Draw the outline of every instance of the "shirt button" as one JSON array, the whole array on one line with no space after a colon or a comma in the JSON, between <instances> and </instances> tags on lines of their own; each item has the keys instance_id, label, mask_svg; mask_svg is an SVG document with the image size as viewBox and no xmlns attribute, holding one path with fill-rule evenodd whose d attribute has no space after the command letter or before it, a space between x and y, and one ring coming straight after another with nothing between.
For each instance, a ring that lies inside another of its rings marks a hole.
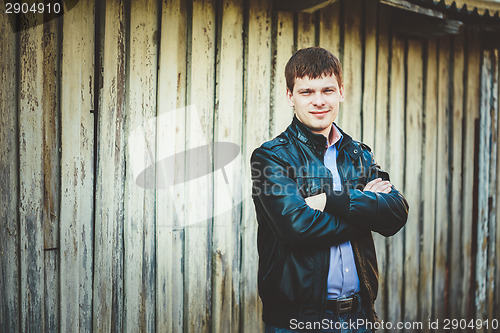
<instances>
[{"instance_id":1,"label":"shirt button","mask_svg":"<svg viewBox=\"0 0 500 333\"><path fill-rule=\"evenodd\" d=\"M347 272L349 272L349 269L347 268L344 270Z\"/></svg>"}]
</instances>

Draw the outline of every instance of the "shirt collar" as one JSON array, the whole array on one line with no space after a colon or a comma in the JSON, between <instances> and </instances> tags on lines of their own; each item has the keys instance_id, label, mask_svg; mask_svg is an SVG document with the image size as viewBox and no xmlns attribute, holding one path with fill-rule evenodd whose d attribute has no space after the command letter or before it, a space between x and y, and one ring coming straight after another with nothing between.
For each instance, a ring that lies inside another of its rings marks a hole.
<instances>
[{"instance_id":1,"label":"shirt collar","mask_svg":"<svg viewBox=\"0 0 500 333\"><path fill-rule=\"evenodd\" d=\"M336 126L336 125L332 123L332 128L330 132L330 138L331 142L328 147L335 145L337 149L339 147L342 141L343 136L342 134Z\"/></svg>"}]
</instances>

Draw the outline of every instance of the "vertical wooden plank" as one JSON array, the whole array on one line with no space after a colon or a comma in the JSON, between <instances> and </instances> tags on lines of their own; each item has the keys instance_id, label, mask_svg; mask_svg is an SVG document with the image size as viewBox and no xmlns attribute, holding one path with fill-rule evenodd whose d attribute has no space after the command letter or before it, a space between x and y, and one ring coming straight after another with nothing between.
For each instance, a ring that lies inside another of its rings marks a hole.
<instances>
[{"instance_id":1,"label":"vertical wooden plank","mask_svg":"<svg viewBox=\"0 0 500 333\"><path fill-rule=\"evenodd\" d=\"M30 29L21 30L20 44L19 114L19 198L20 245L21 307L21 332L37 332L44 324L44 256L43 249L43 187L39 185L43 183L43 108L42 99L43 91L41 83L43 79L43 25L38 25Z\"/></svg>"},{"instance_id":2,"label":"vertical wooden plank","mask_svg":"<svg viewBox=\"0 0 500 333\"><path fill-rule=\"evenodd\" d=\"M0 15L0 33L2 37L0 41L0 83L0 91L0 120L0 154L0 199L0 236L0 252L2 259L0 263L0 322L0 330L4 332L19 332L21 327L20 318L20 298L19 300L20 258L18 201L19 195L19 167L18 114L16 74L16 68L18 61L15 49L19 47L17 40L18 35L13 33L8 20L8 15Z\"/></svg>"},{"instance_id":3,"label":"vertical wooden plank","mask_svg":"<svg viewBox=\"0 0 500 333\"><path fill-rule=\"evenodd\" d=\"M376 117L375 112L376 105L377 61L377 10L378 6L377 2L364 2L365 19L364 32L365 38L364 49L365 47L364 58L364 71L363 75L364 81L362 96L362 127L363 127L361 140L370 147L374 147L375 139L375 121Z\"/></svg>"},{"instance_id":4,"label":"vertical wooden plank","mask_svg":"<svg viewBox=\"0 0 500 333\"><path fill-rule=\"evenodd\" d=\"M422 244L420 258L420 270L419 279L420 281L419 292L421 315L420 320L423 322L433 318L433 298L434 243L436 200L436 178L437 156L437 96L436 92L438 88L438 66L437 39L432 39L427 42L426 80L425 95L424 118L425 129L424 136L424 153L422 177L423 221L421 242ZM429 332L430 328L424 324L424 331Z\"/></svg>"},{"instance_id":5,"label":"vertical wooden plank","mask_svg":"<svg viewBox=\"0 0 500 333\"><path fill-rule=\"evenodd\" d=\"M491 60L492 64L490 73L491 79L491 98L490 100L491 106L489 111L491 119L491 131L490 138L491 146L489 166L490 177L488 201L489 201L488 234L488 242L487 279L486 283L487 293L486 300L487 312L485 317L491 320L495 318L499 314L494 311L494 291L496 287L495 282L496 261L495 257L497 248L496 238L497 226L496 222L497 208L497 182L498 172L496 167L497 163L498 147L498 67L498 50L494 48L491 52ZM495 332L491 326L485 331L490 332Z\"/></svg>"},{"instance_id":6,"label":"vertical wooden plank","mask_svg":"<svg viewBox=\"0 0 500 333\"><path fill-rule=\"evenodd\" d=\"M341 59L341 23L341 2L335 2L335 3L324 8L320 10L319 35L319 46L324 48L328 50L334 54L337 58Z\"/></svg>"},{"instance_id":7,"label":"vertical wooden plank","mask_svg":"<svg viewBox=\"0 0 500 333\"><path fill-rule=\"evenodd\" d=\"M463 301L461 284L463 279L464 268L462 265L461 239L462 223L462 163L463 159L462 150L464 103L464 49L463 45L464 35L460 34L455 36L453 40L453 104L452 119L452 154L451 195L451 220L450 225L452 229L451 233L450 274L450 318L465 318L460 311L462 307L461 301Z\"/></svg>"},{"instance_id":8,"label":"vertical wooden plank","mask_svg":"<svg viewBox=\"0 0 500 333\"><path fill-rule=\"evenodd\" d=\"M43 189L44 193L43 216L44 223L45 291L45 325L44 330L57 333L59 326L59 263L59 232L60 190L59 186L60 176L60 156L59 152L60 142L60 132L59 91L59 47L58 42L59 32L58 28L60 19L56 19L43 24L43 128L44 132L43 141Z\"/></svg>"},{"instance_id":9,"label":"vertical wooden plank","mask_svg":"<svg viewBox=\"0 0 500 333\"><path fill-rule=\"evenodd\" d=\"M499 313L500 311L500 260L500 254L498 248L499 243L500 245L500 214L499 210L500 204L500 195L497 194L500 189L500 176L497 175L497 193L496 197L497 201L496 205L497 209L496 220L496 234L493 236L496 238L496 242L497 246L495 255L493 256L496 260L494 266L496 270L495 278L494 299L494 313ZM500 110L500 83L498 84L497 99L497 110ZM497 151L497 170L500 170L500 155ZM497 138L500 138L500 117L499 117L499 122L497 125ZM496 74L500 81L500 64Z\"/></svg>"},{"instance_id":10,"label":"vertical wooden plank","mask_svg":"<svg viewBox=\"0 0 500 333\"><path fill-rule=\"evenodd\" d=\"M342 129L356 140L360 140L362 132L361 121L362 95L362 90L361 88L363 72L362 73L363 64L362 25L361 21L362 1L358 0L345 1L344 24L344 55L343 59L345 100L340 113L338 123Z\"/></svg>"},{"instance_id":11,"label":"vertical wooden plank","mask_svg":"<svg viewBox=\"0 0 500 333\"><path fill-rule=\"evenodd\" d=\"M212 332L238 332L240 327L240 258L241 238L240 234L241 216L242 180L241 176L242 160L238 150L238 156L226 166L223 175L221 170L216 170L214 182L214 206L215 210L212 247L213 266L212 311ZM243 0L224 0L219 3L222 7L220 33L220 46L218 56L217 80L214 140L214 165L221 165L220 160L229 155L229 151L218 143L232 143L241 148L242 132L243 98L243 42L242 38L243 24Z\"/></svg>"},{"instance_id":12,"label":"vertical wooden plank","mask_svg":"<svg viewBox=\"0 0 500 333\"><path fill-rule=\"evenodd\" d=\"M185 305L184 331L189 332L208 332L211 328L211 306L212 266L211 249L213 205L213 174L208 174L203 180L203 186L195 192L194 188L188 189L187 197L197 198L189 201L186 220L199 223L190 225L186 230L185 239ZM192 6L192 31L190 67L188 71L188 104L194 104L198 113L188 112L186 120L187 137L186 142L186 149L191 149L205 142L209 143L213 142L214 98L215 86L215 54L216 20L215 5L213 1L202 1L194 0ZM191 134L195 130L194 124L200 124L202 133L197 133L198 138ZM188 159L185 164L188 169L194 162Z\"/></svg>"},{"instance_id":13,"label":"vertical wooden plank","mask_svg":"<svg viewBox=\"0 0 500 333\"><path fill-rule=\"evenodd\" d=\"M493 318L493 308L494 272L494 261L496 234L496 176L497 134L498 115L497 104L498 79L497 75L498 69L497 61L499 56L495 50L488 49L483 51L481 74L481 97L480 120L479 165L478 220L476 272L476 278L477 286L475 298L476 312L476 318ZM478 331L482 332L491 331L483 327Z\"/></svg>"},{"instance_id":14,"label":"vertical wooden plank","mask_svg":"<svg viewBox=\"0 0 500 333\"><path fill-rule=\"evenodd\" d=\"M159 56L158 89L158 106L157 113L160 120L157 124L157 157L165 152L165 156L180 156L173 170L164 170L167 183L171 179L182 182L183 173L185 166L184 156L186 135L185 130L185 123L186 115L184 110L186 93L186 53L187 15L185 2L181 0L162 2L161 33ZM168 188L164 190L162 184L157 184L157 202L162 204L157 205L157 254L157 271L156 324L158 332L183 332L184 293L183 270L184 252L183 254L184 230L182 223L185 219L184 212L174 201L179 199ZM163 121L164 117L173 121Z\"/></svg>"},{"instance_id":15,"label":"vertical wooden plank","mask_svg":"<svg viewBox=\"0 0 500 333\"><path fill-rule=\"evenodd\" d=\"M269 27L270 21L270 3L263 0L249 0L248 18L245 71L245 94L243 146L243 161L248 164L253 150L269 138L270 129L269 120L270 80L265 80L271 76L271 36ZM242 233L242 251L241 272L242 294L242 323L240 331L245 332L263 331L263 323L261 318L262 306L258 295L257 284L258 259L257 250L257 226L253 202L248 198L243 202ZM247 188L251 189L251 181L247 178Z\"/></svg>"},{"instance_id":16,"label":"vertical wooden plank","mask_svg":"<svg viewBox=\"0 0 500 333\"><path fill-rule=\"evenodd\" d=\"M129 68L127 79L128 94L126 131L127 135L126 154L126 162L131 165L139 161L144 161L146 166L150 160L155 160L156 142L156 89L157 85L158 3L149 1L133 1L130 8L130 39ZM155 190L150 186L141 187L137 184L133 173L126 171L124 216L125 222L124 237L125 241L124 278L126 316L124 318L124 326L127 331L151 331L155 330L156 259ZM146 175L145 184L155 184L155 171ZM141 134L133 136L134 131L141 129Z\"/></svg>"},{"instance_id":17,"label":"vertical wooden plank","mask_svg":"<svg viewBox=\"0 0 500 333\"><path fill-rule=\"evenodd\" d=\"M477 287L475 296L476 318L485 318L486 313L487 263L488 235L489 203L489 185L490 181L489 162L489 157L491 149L490 133L491 127L491 116L490 112L491 106L491 69L492 67L490 50L484 50L482 56L481 79L481 93L480 122L479 149L479 169L478 216L477 249L476 260L476 277Z\"/></svg>"},{"instance_id":18,"label":"vertical wooden plank","mask_svg":"<svg viewBox=\"0 0 500 333\"><path fill-rule=\"evenodd\" d=\"M124 6L121 1L107 1L104 8L103 3L95 9L107 14L104 17L104 28L101 32L102 44L102 88L100 92L100 97L98 113L98 140L96 180L95 219L94 269L96 273L93 288L93 330L101 332L123 331L124 302L123 273L124 250L123 245L124 213L125 145L125 69L126 56L125 51L125 21Z\"/></svg>"},{"instance_id":19,"label":"vertical wooden plank","mask_svg":"<svg viewBox=\"0 0 500 333\"><path fill-rule=\"evenodd\" d=\"M402 189L403 193L406 194L403 186L404 176L404 114L405 110L404 105L404 84L405 80L404 73L404 58L405 46L403 40L393 34L391 45L390 85L389 114L390 131L389 135L390 153L390 159L389 170L391 177L391 182ZM388 265L388 301L388 320L392 322L402 321L403 287L402 279L404 263L403 262L403 247L404 233L400 232L388 239L389 262Z\"/></svg>"},{"instance_id":20,"label":"vertical wooden plank","mask_svg":"<svg viewBox=\"0 0 500 333\"><path fill-rule=\"evenodd\" d=\"M404 266L405 288L405 312L403 318L405 322L413 322L417 321L417 317L419 305L418 291L419 289L419 265L420 243L420 217L421 213L420 208L422 172L421 162L422 160L422 142L423 128L422 124L423 94L423 57L422 42L411 40L408 41L406 74L407 84L406 109L406 147L405 194L410 208L407 224L404 229L405 243L405 262Z\"/></svg>"},{"instance_id":21,"label":"vertical wooden plank","mask_svg":"<svg viewBox=\"0 0 500 333\"><path fill-rule=\"evenodd\" d=\"M58 281L59 283L59 255L58 251L51 250L45 252L44 261L44 268L45 272L44 278L46 282L44 287L45 297L45 310L44 314L45 318L44 325L44 332L60 332L59 325L60 310Z\"/></svg>"},{"instance_id":22,"label":"vertical wooden plank","mask_svg":"<svg viewBox=\"0 0 500 333\"><path fill-rule=\"evenodd\" d=\"M389 164L389 151L387 148L389 140L388 129L388 107L389 85L387 72L389 74L390 33L389 29L390 19L390 13L387 6L379 6L377 20L378 28L377 43L378 45L376 71L381 74L376 76L375 126L374 151L375 157L382 168L386 168ZM381 320L388 320L387 307L388 301L387 292L388 288L387 267L388 266L387 257L386 238L377 233L372 233L376 249L379 274L379 291L376 304L376 310ZM394 184L399 188L403 184Z\"/></svg>"},{"instance_id":23,"label":"vertical wooden plank","mask_svg":"<svg viewBox=\"0 0 500 333\"><path fill-rule=\"evenodd\" d=\"M471 298L471 289L475 287L472 284L475 274L472 268L472 264L475 253L472 253L473 235L473 223L477 216L473 216L474 202L477 199L474 197L475 169L475 148L476 132L475 127L479 117L480 99L480 42L478 37L475 33L467 32L467 62L466 73L467 77L466 94L465 124L464 131L464 155L463 188L468 190L464 191L463 198L462 253L462 258L464 270L464 277L462 283L462 291L463 299L461 312L465 318L470 319L474 316L469 310L473 307L474 302Z\"/></svg>"},{"instance_id":24,"label":"vertical wooden plank","mask_svg":"<svg viewBox=\"0 0 500 333\"><path fill-rule=\"evenodd\" d=\"M272 104L273 108L272 113L272 122L271 137L275 137L287 128L290 123L293 116L293 109L288 104L286 96L286 91L287 87L284 72L285 66L289 59L293 54L294 44L293 29L293 13L279 11L276 15L277 19L276 23L277 27L275 43L275 57L273 73L272 94Z\"/></svg>"},{"instance_id":25,"label":"vertical wooden plank","mask_svg":"<svg viewBox=\"0 0 500 333\"><path fill-rule=\"evenodd\" d=\"M446 266L448 253L447 248L448 244L449 202L450 195L449 190L449 130L449 88L450 84L449 75L450 49L450 41L449 37L443 37L438 40L439 46L438 73L438 127L437 148L436 209L435 246L434 289L434 310L435 318L442 319L446 317L448 309L448 303L445 301L448 297L447 268Z\"/></svg>"},{"instance_id":26,"label":"vertical wooden plank","mask_svg":"<svg viewBox=\"0 0 500 333\"><path fill-rule=\"evenodd\" d=\"M297 50L304 48L315 46L315 25L314 18L315 18L314 14L302 13L298 13L297 28Z\"/></svg>"},{"instance_id":27,"label":"vertical wooden plank","mask_svg":"<svg viewBox=\"0 0 500 333\"><path fill-rule=\"evenodd\" d=\"M92 283L93 215L93 183L94 117L89 111L93 109L94 41L94 2L89 0L78 2L77 6L65 14L63 20L62 60L61 69L61 141L62 145L61 160L61 209L60 238L61 256L60 260L61 282L61 331L90 331L92 324Z\"/></svg>"},{"instance_id":28,"label":"vertical wooden plank","mask_svg":"<svg viewBox=\"0 0 500 333\"><path fill-rule=\"evenodd\" d=\"M43 175L44 203L43 207L44 225L44 249L56 249L58 246L58 233L59 223L58 219L59 209L59 177L60 171L59 158L60 132L59 134L60 119L58 97L59 90L58 79L59 52L58 51L58 38L59 32L57 28L59 20L53 20L43 24L43 78L41 83L43 91L43 128L44 132L43 141L44 146L43 157Z\"/></svg>"}]
</instances>

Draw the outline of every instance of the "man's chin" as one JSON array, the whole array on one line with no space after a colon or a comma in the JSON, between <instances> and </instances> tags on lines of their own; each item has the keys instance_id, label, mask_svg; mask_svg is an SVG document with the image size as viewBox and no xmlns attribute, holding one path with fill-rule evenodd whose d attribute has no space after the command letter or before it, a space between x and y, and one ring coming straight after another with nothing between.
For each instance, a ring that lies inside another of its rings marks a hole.
<instances>
[{"instance_id":1,"label":"man's chin","mask_svg":"<svg viewBox=\"0 0 500 333\"><path fill-rule=\"evenodd\" d=\"M311 132L318 134L322 133L328 129L331 125L331 123L327 124L320 124L322 125L316 124L312 124L308 126L307 126Z\"/></svg>"}]
</instances>

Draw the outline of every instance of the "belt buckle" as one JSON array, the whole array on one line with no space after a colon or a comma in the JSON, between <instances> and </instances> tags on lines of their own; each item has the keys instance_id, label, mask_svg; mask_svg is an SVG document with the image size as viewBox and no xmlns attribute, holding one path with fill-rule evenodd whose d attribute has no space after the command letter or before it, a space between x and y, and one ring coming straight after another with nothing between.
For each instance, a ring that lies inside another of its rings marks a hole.
<instances>
[{"instance_id":1,"label":"belt buckle","mask_svg":"<svg viewBox=\"0 0 500 333\"><path fill-rule=\"evenodd\" d=\"M353 298L348 298L346 299L337 301L337 313L340 313L338 314L349 312L353 310Z\"/></svg>"}]
</instances>

